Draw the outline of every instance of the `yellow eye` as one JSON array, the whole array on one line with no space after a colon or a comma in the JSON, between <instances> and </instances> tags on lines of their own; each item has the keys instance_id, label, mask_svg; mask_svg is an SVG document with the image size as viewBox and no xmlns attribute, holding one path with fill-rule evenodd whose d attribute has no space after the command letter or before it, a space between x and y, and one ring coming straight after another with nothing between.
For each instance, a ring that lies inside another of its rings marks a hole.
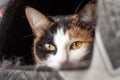
<instances>
[{"instance_id":1,"label":"yellow eye","mask_svg":"<svg viewBox=\"0 0 120 80\"><path fill-rule=\"evenodd\" d=\"M70 47L71 50L79 49L82 45L82 42L78 41L75 42L74 41Z\"/></svg>"},{"instance_id":2,"label":"yellow eye","mask_svg":"<svg viewBox=\"0 0 120 80\"><path fill-rule=\"evenodd\" d=\"M51 51L55 50L55 46L51 44L45 44L45 48L50 51Z\"/></svg>"}]
</instances>

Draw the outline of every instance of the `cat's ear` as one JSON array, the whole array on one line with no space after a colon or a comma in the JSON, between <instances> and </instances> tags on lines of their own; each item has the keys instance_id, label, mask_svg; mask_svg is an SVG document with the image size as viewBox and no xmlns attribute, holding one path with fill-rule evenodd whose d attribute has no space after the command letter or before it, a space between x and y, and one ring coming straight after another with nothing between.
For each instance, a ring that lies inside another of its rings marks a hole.
<instances>
[{"instance_id":1,"label":"cat's ear","mask_svg":"<svg viewBox=\"0 0 120 80\"><path fill-rule=\"evenodd\" d=\"M94 3L88 3L79 13L78 11L77 18L79 18L78 21L84 22L88 23L88 24L93 22L93 24L96 20L96 4Z\"/></svg>"},{"instance_id":2,"label":"cat's ear","mask_svg":"<svg viewBox=\"0 0 120 80\"><path fill-rule=\"evenodd\" d=\"M28 21L35 35L35 36L39 36L43 34L44 30L48 27L48 25L52 24L51 23L44 14L43 14L37 10L33 8L27 6L25 9L25 13Z\"/></svg>"}]
</instances>

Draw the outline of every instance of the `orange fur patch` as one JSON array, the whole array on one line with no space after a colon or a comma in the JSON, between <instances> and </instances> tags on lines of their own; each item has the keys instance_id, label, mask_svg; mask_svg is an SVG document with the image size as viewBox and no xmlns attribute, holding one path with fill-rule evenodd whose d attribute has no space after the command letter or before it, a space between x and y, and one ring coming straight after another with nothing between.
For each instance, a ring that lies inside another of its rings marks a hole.
<instances>
[{"instance_id":1,"label":"orange fur patch","mask_svg":"<svg viewBox=\"0 0 120 80\"><path fill-rule=\"evenodd\" d=\"M37 36L34 40L34 45L33 50L34 52L33 53L36 64L41 64L42 62L39 58L37 54L36 53L36 49L35 48L36 44L39 40L39 38Z\"/></svg>"},{"instance_id":2,"label":"orange fur patch","mask_svg":"<svg viewBox=\"0 0 120 80\"><path fill-rule=\"evenodd\" d=\"M88 48L92 45L90 44L93 44L94 38L93 38L88 30L82 29L79 27L75 27L73 28L66 31L68 32L66 32L69 36L70 40L77 41L81 41L84 46Z\"/></svg>"}]
</instances>

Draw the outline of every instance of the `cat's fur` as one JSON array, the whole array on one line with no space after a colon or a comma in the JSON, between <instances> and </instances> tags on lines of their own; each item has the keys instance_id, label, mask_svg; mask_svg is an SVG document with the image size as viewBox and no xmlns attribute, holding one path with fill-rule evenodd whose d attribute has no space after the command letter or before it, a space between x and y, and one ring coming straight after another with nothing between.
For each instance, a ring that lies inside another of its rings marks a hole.
<instances>
[{"instance_id":1,"label":"cat's fur","mask_svg":"<svg viewBox=\"0 0 120 80\"><path fill-rule=\"evenodd\" d=\"M94 38L94 32L96 21L96 5L93 3L88 3L81 11L76 14L71 15L57 16L53 16L55 17L50 16L46 17L45 15L31 7L26 7L25 11L26 15L26 16L35 36L34 41L33 54L37 65L38 64L46 64L51 67L58 69L62 67L63 64L70 63L79 62L85 59L90 60L91 60L92 50ZM52 50L47 50L45 46L47 44L53 45L52 46ZM77 43L79 44L74 44ZM77 46L78 48L75 47ZM73 45L75 46L72 46Z\"/></svg>"}]
</instances>

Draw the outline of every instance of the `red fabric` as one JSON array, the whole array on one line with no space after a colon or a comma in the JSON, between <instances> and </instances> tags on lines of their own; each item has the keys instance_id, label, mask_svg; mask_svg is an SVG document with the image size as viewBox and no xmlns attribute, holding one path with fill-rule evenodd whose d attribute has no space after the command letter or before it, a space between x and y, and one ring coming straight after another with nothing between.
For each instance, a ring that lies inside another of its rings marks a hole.
<instances>
[{"instance_id":1,"label":"red fabric","mask_svg":"<svg viewBox=\"0 0 120 80\"><path fill-rule=\"evenodd\" d=\"M3 10L5 9L0 9L0 14L2 14L3 15L5 11Z\"/></svg>"}]
</instances>

